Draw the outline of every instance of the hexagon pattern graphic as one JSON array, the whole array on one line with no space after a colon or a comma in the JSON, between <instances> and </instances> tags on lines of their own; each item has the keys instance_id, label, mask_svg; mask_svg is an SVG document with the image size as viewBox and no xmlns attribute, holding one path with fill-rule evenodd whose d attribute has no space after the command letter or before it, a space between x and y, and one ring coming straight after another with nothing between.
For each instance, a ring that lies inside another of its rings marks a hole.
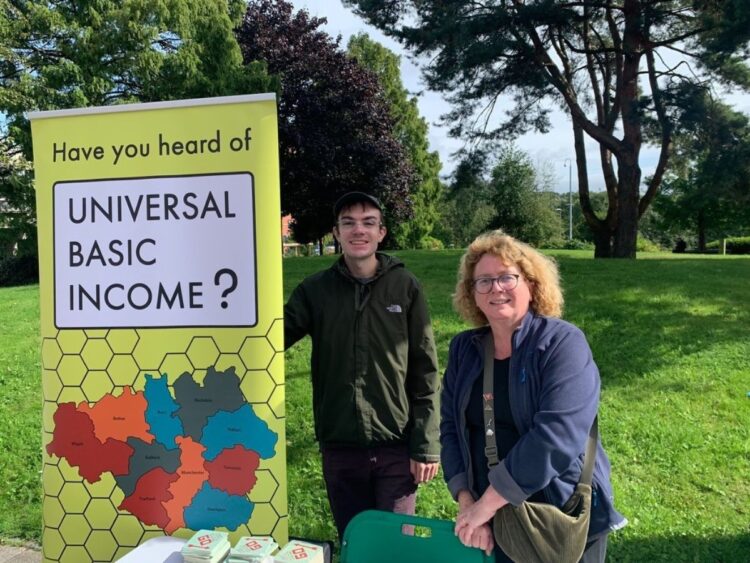
<instances>
[{"instance_id":1,"label":"hexagon pattern graphic","mask_svg":"<svg viewBox=\"0 0 750 563\"><path fill-rule=\"evenodd\" d=\"M180 332L174 339L160 331L133 329L91 330L62 330L42 340L44 411L44 449L43 555L45 562L113 562L149 538L167 534L186 538L199 528L226 530L233 542L243 535L274 535L280 543L287 540L287 525L283 355L283 321L275 318L267 327L258 327L252 333L266 336L208 335Z\"/></svg>"}]
</instances>

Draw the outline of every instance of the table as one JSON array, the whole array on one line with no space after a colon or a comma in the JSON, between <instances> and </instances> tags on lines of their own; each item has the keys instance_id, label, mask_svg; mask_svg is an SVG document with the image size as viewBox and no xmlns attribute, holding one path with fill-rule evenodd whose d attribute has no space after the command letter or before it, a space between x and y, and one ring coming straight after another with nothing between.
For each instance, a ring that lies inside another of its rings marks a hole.
<instances>
[{"instance_id":1,"label":"table","mask_svg":"<svg viewBox=\"0 0 750 563\"><path fill-rule=\"evenodd\" d=\"M117 561L116 563L183 563L183 558L180 551L187 540L166 536L162 537L151 538Z\"/></svg>"}]
</instances>

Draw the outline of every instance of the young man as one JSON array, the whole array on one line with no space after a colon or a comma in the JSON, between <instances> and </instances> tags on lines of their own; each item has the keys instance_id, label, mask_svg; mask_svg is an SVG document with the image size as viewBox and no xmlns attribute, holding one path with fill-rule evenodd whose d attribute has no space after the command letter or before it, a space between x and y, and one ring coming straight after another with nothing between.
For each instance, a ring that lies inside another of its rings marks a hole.
<instances>
[{"instance_id":1,"label":"young man","mask_svg":"<svg viewBox=\"0 0 750 563\"><path fill-rule=\"evenodd\" d=\"M334 206L335 225L333 231L344 255L330 268L308 277L295 289L285 307L285 348L289 347L307 334L312 338L311 365L315 430L322 454L323 470L330 506L341 539L350 520L362 510L377 509L414 515L417 484L433 479L437 471L439 458L439 384L435 347L427 306L420 285L399 260L375 251L386 234L380 202L370 194L351 192L341 197Z\"/></svg>"}]
</instances>

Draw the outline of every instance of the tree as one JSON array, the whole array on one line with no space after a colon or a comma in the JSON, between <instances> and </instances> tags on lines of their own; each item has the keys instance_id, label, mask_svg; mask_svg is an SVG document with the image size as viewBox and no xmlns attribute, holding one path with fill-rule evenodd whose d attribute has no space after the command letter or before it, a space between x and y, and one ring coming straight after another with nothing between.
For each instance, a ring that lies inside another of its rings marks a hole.
<instances>
[{"instance_id":1,"label":"tree","mask_svg":"<svg viewBox=\"0 0 750 563\"><path fill-rule=\"evenodd\" d=\"M30 170L32 159L30 128L25 113L31 110L43 110L269 91L276 85L260 63L245 64L232 31L242 16L243 1L237 0L61 0L54 2L0 0L0 144L4 153L0 169L0 196L13 211L18 222L15 226L22 237L33 234L34 201Z\"/></svg>"},{"instance_id":2,"label":"tree","mask_svg":"<svg viewBox=\"0 0 750 563\"><path fill-rule=\"evenodd\" d=\"M266 90L274 85L260 63L243 65L241 53L233 35L242 4L239 0L163 0L151 2L103 0L63 1L51 3L41 1L4 3L6 25L0 26L0 47L4 56L0 68L0 110L7 116L9 133L14 140L20 140L20 130L29 130L23 114L32 109L42 110L242 93Z\"/></svg>"},{"instance_id":3,"label":"tree","mask_svg":"<svg viewBox=\"0 0 750 563\"><path fill-rule=\"evenodd\" d=\"M17 155L12 158L6 141L0 139L0 261L7 257L15 254L22 255L35 255L37 244L34 200L35 196L34 192L31 188L32 182L31 166L21 155Z\"/></svg>"},{"instance_id":4,"label":"tree","mask_svg":"<svg viewBox=\"0 0 750 563\"><path fill-rule=\"evenodd\" d=\"M385 96L375 75L365 69L339 49L339 42L318 29L325 20L310 17L304 10L294 14L291 4L282 0L257 0L250 3L237 37L246 61L261 59L267 63L269 71L280 77L281 91L278 107L282 197L282 212L293 215L293 232L299 242L318 241L331 230L333 203L346 191L360 190L378 195L392 220L403 221L410 217L410 186L412 182L412 170L402 146L393 134L393 123Z\"/></svg>"},{"instance_id":5,"label":"tree","mask_svg":"<svg viewBox=\"0 0 750 563\"><path fill-rule=\"evenodd\" d=\"M536 170L527 154L512 145L505 145L496 157L492 158L482 151L477 151L464 155L455 170L452 181L447 190L443 212L443 226L438 232L444 243L450 246L466 247L477 235L487 230L500 228L519 239L538 245L560 241L561 221L556 209L557 195L548 190L553 178L543 170Z\"/></svg>"},{"instance_id":6,"label":"tree","mask_svg":"<svg viewBox=\"0 0 750 563\"><path fill-rule=\"evenodd\" d=\"M676 136L675 165L665 178L663 191L657 197L654 205L661 218L662 226L671 232L691 231L697 240L697 246L700 251L705 251L708 236L718 238L733 234L741 234L750 227L750 119L742 113L733 110L728 106L707 96L701 96L696 99L693 111L687 112L681 124L681 132Z\"/></svg>"},{"instance_id":7,"label":"tree","mask_svg":"<svg viewBox=\"0 0 750 563\"><path fill-rule=\"evenodd\" d=\"M409 222L390 223L389 227L398 246L402 248L419 248L432 233L435 224L439 217L438 205L442 190L439 174L441 166L437 152L430 152L428 140L428 123L419 115L417 97L410 97L402 83L400 73L400 58L362 32L352 37L347 46L348 53L360 64L376 74L385 94L394 124L394 135L404 148L414 172L414 183L411 188L412 218Z\"/></svg>"},{"instance_id":8,"label":"tree","mask_svg":"<svg viewBox=\"0 0 750 563\"><path fill-rule=\"evenodd\" d=\"M490 228L500 228L510 235L536 246L540 246L554 238L559 238L561 226L560 217L556 212L549 197L543 191L546 186L538 186L538 175L528 155L511 145L504 146L491 173L490 186L491 200L495 209L495 214L490 224Z\"/></svg>"},{"instance_id":9,"label":"tree","mask_svg":"<svg viewBox=\"0 0 750 563\"><path fill-rule=\"evenodd\" d=\"M574 200L573 205L573 238L576 239L593 243L594 241L593 233L584 219L578 200ZM589 199L592 211L595 214L600 218L606 217L608 208L608 194L603 191L589 193ZM568 195L565 194L560 198L565 200L561 203L560 207L567 211L568 205Z\"/></svg>"},{"instance_id":10,"label":"tree","mask_svg":"<svg viewBox=\"0 0 750 563\"><path fill-rule=\"evenodd\" d=\"M541 103L549 99L567 110L572 123L582 213L594 233L597 257L635 257L638 222L657 193L668 164L675 125L680 121L682 101L696 90L707 88L709 81L750 85L750 71L746 63L750 33L750 4L743 0L582 0L573 2L545 0L508 0L490 3L468 2L461 0L344 0L368 20L403 42L419 55L431 55L424 71L430 88L449 93L455 109L446 117L455 124L451 133L493 140L533 130L545 131L549 125L549 107ZM598 218L591 207L584 139L586 135L597 142L608 196L608 208L606 217ZM647 129L660 151L657 166L642 196L639 160ZM494 128L489 125L494 108L504 94L512 96L515 104L504 121ZM481 117L479 128L471 125ZM672 63L676 56L686 59Z\"/></svg>"},{"instance_id":11,"label":"tree","mask_svg":"<svg viewBox=\"0 0 750 563\"><path fill-rule=\"evenodd\" d=\"M488 181L486 177L487 160L486 155L481 152L475 152L464 156L454 170L451 181L446 190L441 213L443 219L437 230L436 235L448 247L466 247L475 237L489 228L490 221L495 217L495 210L491 203L491 195Z\"/></svg>"}]
</instances>

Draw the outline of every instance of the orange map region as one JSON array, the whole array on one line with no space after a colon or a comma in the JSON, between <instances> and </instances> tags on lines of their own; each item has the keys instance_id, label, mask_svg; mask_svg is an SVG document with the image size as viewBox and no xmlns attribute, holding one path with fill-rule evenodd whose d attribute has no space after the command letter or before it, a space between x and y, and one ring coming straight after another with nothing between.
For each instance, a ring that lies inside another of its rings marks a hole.
<instances>
[{"instance_id":1,"label":"orange map region","mask_svg":"<svg viewBox=\"0 0 750 563\"><path fill-rule=\"evenodd\" d=\"M146 421L145 416L147 405L143 392L134 392L129 386L125 386L119 396L106 395L91 407L86 402L79 405L78 410L89 415L94 425L94 431L97 438L103 442L109 438L125 442L130 437L140 438L147 443L153 443L154 437L149 431L149 427Z\"/></svg>"},{"instance_id":2,"label":"orange map region","mask_svg":"<svg viewBox=\"0 0 750 563\"><path fill-rule=\"evenodd\" d=\"M114 475L125 475L129 470L129 461L134 449L125 443L108 438L103 444L94 434L94 424L86 413L78 411L74 403L64 403L58 406L53 418L55 425L52 441L46 447L48 454L53 455L66 459L70 466L78 466L80 476L90 483L98 482L102 473L110 472Z\"/></svg>"},{"instance_id":3,"label":"orange map region","mask_svg":"<svg viewBox=\"0 0 750 563\"><path fill-rule=\"evenodd\" d=\"M209 473L209 485L233 495L244 495L249 493L255 484L257 479L255 473L260 461L259 454L240 445L238 445L230 449L225 449L212 461L206 462L205 466Z\"/></svg>"},{"instance_id":4,"label":"orange map region","mask_svg":"<svg viewBox=\"0 0 750 563\"><path fill-rule=\"evenodd\" d=\"M171 499L164 505L169 518L168 524L164 526L164 531L169 534L185 526L184 517L184 511L201 488L204 482L208 480L208 472L204 466L205 461L203 457L206 448L189 437L177 437L175 439L181 452L180 457L180 466L178 470L178 478L170 485L169 492Z\"/></svg>"},{"instance_id":5,"label":"orange map region","mask_svg":"<svg viewBox=\"0 0 750 563\"><path fill-rule=\"evenodd\" d=\"M164 505L172 496L167 489L171 483L178 479L178 475L174 473L167 473L163 468L157 467L144 474L138 481L134 493L124 499L118 509L126 510L138 518L143 524L154 525L163 528L168 525L169 519Z\"/></svg>"}]
</instances>

